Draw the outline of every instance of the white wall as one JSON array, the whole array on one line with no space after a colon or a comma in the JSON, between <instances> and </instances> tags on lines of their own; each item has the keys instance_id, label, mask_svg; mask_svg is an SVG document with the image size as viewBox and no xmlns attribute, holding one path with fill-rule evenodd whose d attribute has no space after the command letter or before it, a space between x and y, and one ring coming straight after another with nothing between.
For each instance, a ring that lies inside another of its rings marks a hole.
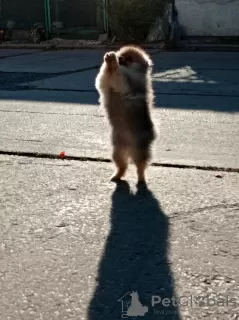
<instances>
[{"instance_id":1,"label":"white wall","mask_svg":"<svg viewBox=\"0 0 239 320\"><path fill-rule=\"evenodd\" d=\"M178 11L178 18L180 23L183 27L185 34L189 36L239 36L239 0L175 0L176 7Z\"/></svg>"}]
</instances>

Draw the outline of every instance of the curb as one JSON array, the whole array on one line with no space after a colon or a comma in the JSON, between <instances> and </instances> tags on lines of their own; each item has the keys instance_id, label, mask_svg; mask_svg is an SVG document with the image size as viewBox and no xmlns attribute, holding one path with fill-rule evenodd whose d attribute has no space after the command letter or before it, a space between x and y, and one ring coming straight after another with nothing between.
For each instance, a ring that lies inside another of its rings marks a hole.
<instances>
[{"instance_id":1,"label":"curb","mask_svg":"<svg viewBox=\"0 0 239 320\"><path fill-rule=\"evenodd\" d=\"M77 44L73 45L65 44L60 44L54 45L50 44L6 44L2 43L0 46L0 49L30 49L51 50L71 50L98 49L116 49L120 48L123 44L114 44L110 45L102 44ZM157 49L162 50L162 45L156 44L138 44L142 47L146 49Z\"/></svg>"},{"instance_id":2,"label":"curb","mask_svg":"<svg viewBox=\"0 0 239 320\"><path fill-rule=\"evenodd\" d=\"M103 44L92 44L88 43L82 44L75 44L71 45L67 44L12 44L5 44L0 44L0 49L34 49L34 50L38 49L44 51L70 50L93 50L97 49L110 50L108 49L116 50L120 48L123 44L122 43L109 45ZM139 44L142 48L147 49L154 49L163 52L173 52L202 51L207 52L205 51L222 52L239 52L239 45L227 45L221 44L217 45L213 44L180 44L175 47L165 46L161 44L157 43L151 44L143 44Z\"/></svg>"}]
</instances>

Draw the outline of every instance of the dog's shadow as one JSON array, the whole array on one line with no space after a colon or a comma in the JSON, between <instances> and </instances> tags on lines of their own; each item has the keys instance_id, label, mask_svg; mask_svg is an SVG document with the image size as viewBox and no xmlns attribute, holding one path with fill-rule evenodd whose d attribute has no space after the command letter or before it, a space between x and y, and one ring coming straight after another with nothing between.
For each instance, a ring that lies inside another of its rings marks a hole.
<instances>
[{"instance_id":1,"label":"dog's shadow","mask_svg":"<svg viewBox=\"0 0 239 320\"><path fill-rule=\"evenodd\" d=\"M88 310L88 320L97 320L102 319L107 320L120 319L127 316L127 311L130 305L130 293L133 291L138 293L139 300L142 306L146 306L143 319L171 319L180 320L180 315L175 303L160 303L159 297L155 297L154 301L158 303L152 306L152 296L158 296L171 299L175 297L173 276L170 267L168 259L168 247L169 225L167 218L161 209L159 203L152 193L145 185L139 186L136 194L131 194L129 186L127 182L119 182L112 196L111 221L111 230L106 243L104 253L98 271L98 281L96 289Z\"/></svg>"}]
</instances>

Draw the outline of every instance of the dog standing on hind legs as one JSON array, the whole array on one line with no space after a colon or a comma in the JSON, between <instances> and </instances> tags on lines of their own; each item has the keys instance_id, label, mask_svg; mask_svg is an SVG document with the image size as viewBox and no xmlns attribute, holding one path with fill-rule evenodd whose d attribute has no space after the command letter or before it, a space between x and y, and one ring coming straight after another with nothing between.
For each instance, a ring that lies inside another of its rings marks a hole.
<instances>
[{"instance_id":1,"label":"dog standing on hind legs","mask_svg":"<svg viewBox=\"0 0 239 320\"><path fill-rule=\"evenodd\" d=\"M133 161L137 169L138 183L146 183L145 172L151 156L151 146L156 137L154 126L151 117L150 110L153 104L153 94L151 74L152 61L145 51L138 47L130 46L126 46L115 52L109 52L105 54L103 63L97 76L95 84L100 96L100 104L104 107L112 129L112 135L111 139L113 147L113 152L112 157L117 169L111 180L116 181L120 180L125 174L128 166L129 158Z\"/></svg>"}]
</instances>

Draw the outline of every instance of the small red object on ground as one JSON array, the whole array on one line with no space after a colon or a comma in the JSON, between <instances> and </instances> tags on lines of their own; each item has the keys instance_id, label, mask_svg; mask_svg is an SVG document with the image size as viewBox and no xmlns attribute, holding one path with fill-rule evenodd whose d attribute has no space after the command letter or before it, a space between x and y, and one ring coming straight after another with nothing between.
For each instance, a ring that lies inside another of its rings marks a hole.
<instances>
[{"instance_id":1,"label":"small red object on ground","mask_svg":"<svg viewBox=\"0 0 239 320\"><path fill-rule=\"evenodd\" d=\"M60 152L59 157L62 159L66 158L65 157L65 151L61 151L63 152Z\"/></svg>"}]
</instances>

